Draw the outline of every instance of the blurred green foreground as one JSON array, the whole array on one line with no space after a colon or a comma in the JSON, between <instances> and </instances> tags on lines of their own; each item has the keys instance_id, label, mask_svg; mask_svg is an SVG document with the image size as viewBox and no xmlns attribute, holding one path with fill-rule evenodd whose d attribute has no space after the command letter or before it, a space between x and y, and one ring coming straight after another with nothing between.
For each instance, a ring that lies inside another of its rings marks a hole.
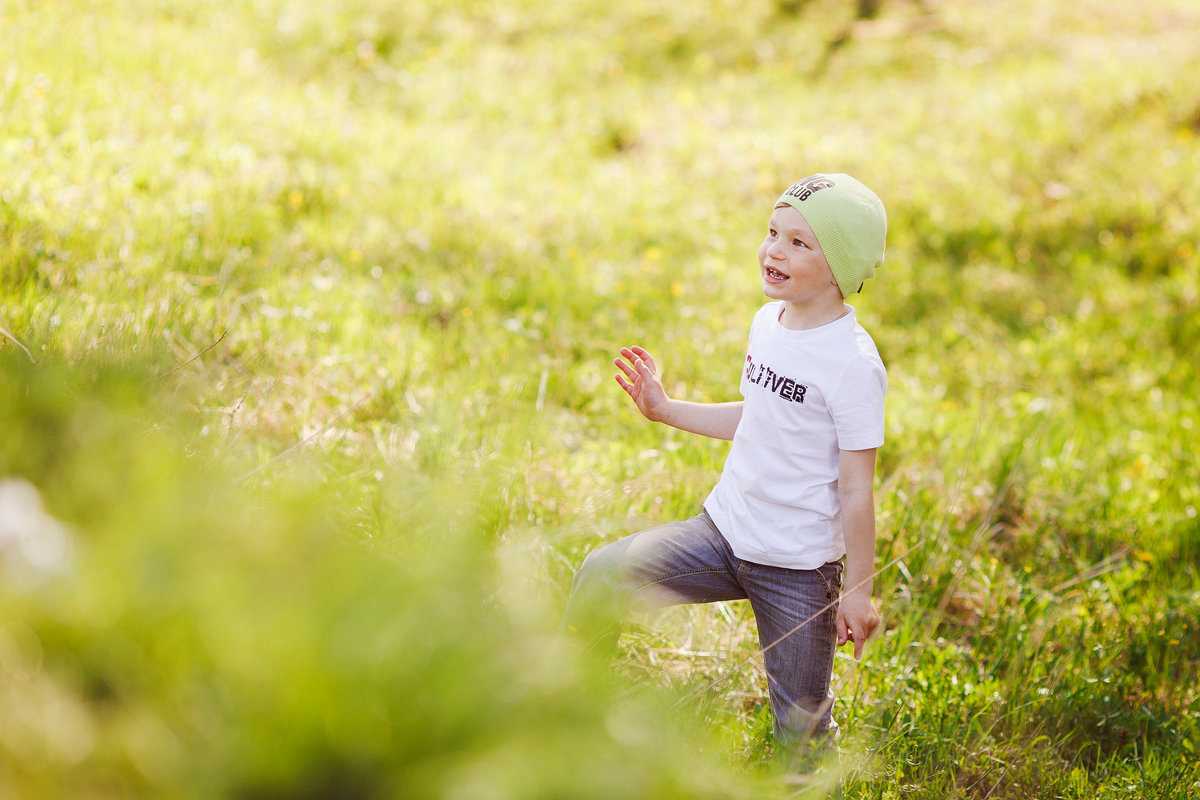
<instances>
[{"instance_id":1,"label":"blurred green foreground","mask_svg":"<svg viewBox=\"0 0 1200 800\"><path fill-rule=\"evenodd\" d=\"M387 522L396 539L419 538L384 551L348 534L347 498L330 489L315 464L290 464L259 481L203 465L143 372L93 364L31 366L5 357L0 397L4 469L10 477L0 484L0 796L17 798L86 797L722 797L742 795L677 735L650 698L627 698L599 673L589 673L555 636L546 614L526 602L508 602L469 487L446 476L406 495Z\"/></svg>"}]
</instances>

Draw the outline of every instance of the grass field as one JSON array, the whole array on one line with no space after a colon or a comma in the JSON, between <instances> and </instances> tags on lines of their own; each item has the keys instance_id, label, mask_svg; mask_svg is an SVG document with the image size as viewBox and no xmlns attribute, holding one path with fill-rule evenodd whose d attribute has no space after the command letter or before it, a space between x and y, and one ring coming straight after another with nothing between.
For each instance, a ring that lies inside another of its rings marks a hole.
<instances>
[{"instance_id":1,"label":"grass field","mask_svg":"<svg viewBox=\"0 0 1200 800\"><path fill-rule=\"evenodd\" d=\"M836 2L821 0L326 2L312 0L0 0L0 792L0 798L740 798L793 794L776 762L752 619L744 603L676 609L633 624L615 668L581 659L555 633L572 573L587 551L628 531L693 513L717 477L728 446L644 423L611 379L614 350L638 342L656 353L670 391L692 400L735 400L749 319L762 301L755 255L773 201L791 181L815 171L850 171L878 191L889 211L888 261L854 304L889 367L888 430L878 469L879 602L886 626L861 663L842 655L834 667L850 798L1187 798L1200 796L1200 375L1200 216L1200 10L1192 0Z\"/></svg>"}]
</instances>

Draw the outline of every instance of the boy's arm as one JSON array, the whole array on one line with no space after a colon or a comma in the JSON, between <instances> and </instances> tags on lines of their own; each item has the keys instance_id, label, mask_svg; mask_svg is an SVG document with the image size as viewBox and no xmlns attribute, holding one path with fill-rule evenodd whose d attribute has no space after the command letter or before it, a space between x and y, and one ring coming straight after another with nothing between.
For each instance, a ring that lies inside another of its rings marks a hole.
<instances>
[{"instance_id":1,"label":"boy's arm","mask_svg":"<svg viewBox=\"0 0 1200 800\"><path fill-rule=\"evenodd\" d=\"M654 360L648 352L639 346L620 349L621 357L613 361L623 374L615 376L617 382L633 400L643 415L649 420L666 424L679 429L719 439L732 440L741 418L742 402L716 403L697 403L672 399L666 393L658 376Z\"/></svg>"},{"instance_id":2,"label":"boy's arm","mask_svg":"<svg viewBox=\"0 0 1200 800\"><path fill-rule=\"evenodd\" d=\"M880 618L872 600L875 551L874 472L877 449L840 451L839 482L839 494L847 555L843 592L837 616L838 646L853 641L855 658L861 658L864 642L874 634L880 623Z\"/></svg>"}]
</instances>

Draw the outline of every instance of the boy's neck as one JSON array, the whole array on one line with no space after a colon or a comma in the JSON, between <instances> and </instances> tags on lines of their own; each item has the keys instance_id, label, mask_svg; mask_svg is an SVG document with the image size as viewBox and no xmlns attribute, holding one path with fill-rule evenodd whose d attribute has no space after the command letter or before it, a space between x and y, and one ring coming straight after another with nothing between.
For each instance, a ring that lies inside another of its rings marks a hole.
<instances>
[{"instance_id":1,"label":"boy's neck","mask_svg":"<svg viewBox=\"0 0 1200 800\"><path fill-rule=\"evenodd\" d=\"M817 328L837 320L849 313L851 309L839 296L835 301L811 305L785 301L779 316L779 322L786 328L792 330L807 330Z\"/></svg>"}]
</instances>

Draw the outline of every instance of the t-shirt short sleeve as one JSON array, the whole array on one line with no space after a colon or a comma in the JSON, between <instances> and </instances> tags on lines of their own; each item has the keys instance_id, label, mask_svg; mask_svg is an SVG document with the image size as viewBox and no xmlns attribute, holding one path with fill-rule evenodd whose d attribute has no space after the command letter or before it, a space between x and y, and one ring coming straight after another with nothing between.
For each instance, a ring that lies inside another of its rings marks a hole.
<instances>
[{"instance_id":1,"label":"t-shirt short sleeve","mask_svg":"<svg viewBox=\"0 0 1200 800\"><path fill-rule=\"evenodd\" d=\"M848 364L828 401L836 432L839 450L864 450L881 446L884 441L884 403L887 386L885 368L877 359L864 356L853 360Z\"/></svg>"}]
</instances>

